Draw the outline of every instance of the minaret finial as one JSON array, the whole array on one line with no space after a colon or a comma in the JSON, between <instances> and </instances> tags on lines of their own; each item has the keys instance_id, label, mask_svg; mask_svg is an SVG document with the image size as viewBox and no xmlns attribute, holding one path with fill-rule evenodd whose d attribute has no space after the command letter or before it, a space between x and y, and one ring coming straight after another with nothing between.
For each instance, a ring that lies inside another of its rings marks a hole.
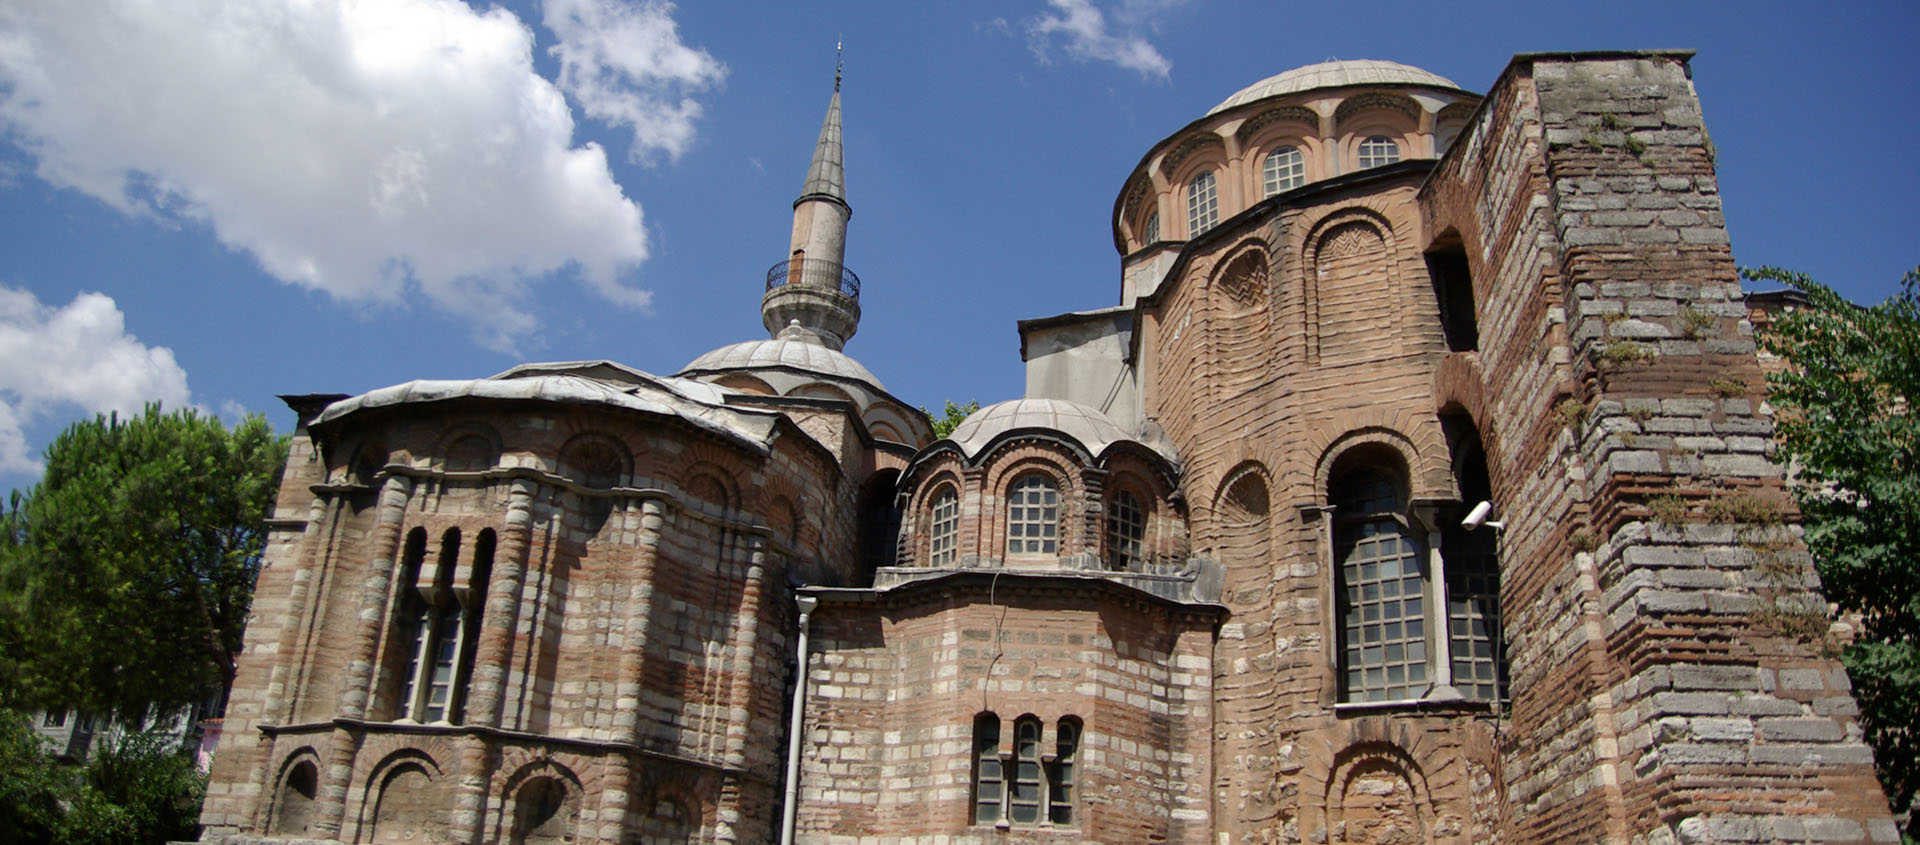
<instances>
[{"instance_id":1,"label":"minaret finial","mask_svg":"<svg viewBox=\"0 0 1920 845\"><path fill-rule=\"evenodd\" d=\"M842 53L843 45L841 39L836 39L836 62L835 85L834 89L837 94L840 91L842 78Z\"/></svg>"}]
</instances>

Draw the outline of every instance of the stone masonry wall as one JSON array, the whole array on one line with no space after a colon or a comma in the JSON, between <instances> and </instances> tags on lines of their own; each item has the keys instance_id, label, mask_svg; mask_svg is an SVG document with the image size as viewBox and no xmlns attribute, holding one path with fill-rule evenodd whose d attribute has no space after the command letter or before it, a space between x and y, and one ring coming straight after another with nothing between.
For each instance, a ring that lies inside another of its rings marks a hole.
<instances>
[{"instance_id":1,"label":"stone masonry wall","mask_svg":"<svg viewBox=\"0 0 1920 845\"><path fill-rule=\"evenodd\" d=\"M1760 369L1727 242L1707 138L1683 53L1521 57L1511 66L1475 124L1424 191L1431 226L1457 225L1472 253L1485 360L1449 356L1440 391L1468 407L1486 431L1496 497L1506 504L1504 607L1508 609L1517 743L1506 750L1515 839L1634 842L1891 841L1895 834L1857 726L1843 670L1823 651L1824 607L1770 448Z\"/></svg>"}]
</instances>

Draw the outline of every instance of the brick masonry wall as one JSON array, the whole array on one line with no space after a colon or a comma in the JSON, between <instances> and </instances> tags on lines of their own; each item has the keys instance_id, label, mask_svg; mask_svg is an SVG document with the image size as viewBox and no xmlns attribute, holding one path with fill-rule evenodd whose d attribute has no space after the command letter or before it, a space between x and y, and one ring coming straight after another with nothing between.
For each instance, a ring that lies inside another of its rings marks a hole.
<instances>
[{"instance_id":1,"label":"brick masonry wall","mask_svg":"<svg viewBox=\"0 0 1920 845\"><path fill-rule=\"evenodd\" d=\"M798 841L808 843L1173 842L1208 843L1210 684L1209 653L1215 614L1206 608L1186 609L1099 581L984 574L959 575L856 598L827 594L815 616L802 766ZM990 712L1001 718L1003 747L1011 743L1014 719L1036 715L1046 729L1040 746L1050 754L1061 718L1079 718L1085 729L1077 758L1075 822L1067 826L1017 826L1006 832L972 822L972 734L975 717Z\"/></svg>"},{"instance_id":2,"label":"brick masonry wall","mask_svg":"<svg viewBox=\"0 0 1920 845\"><path fill-rule=\"evenodd\" d=\"M474 407L455 413L374 412L335 423L322 439L302 428L296 440L204 817L209 836L298 835L354 841L402 834L490 841L508 838L526 789L551 781L565 794L561 815L547 827L590 841L765 842L776 820L792 617L788 568L832 578L852 575L854 480L840 475L834 458L805 437L777 437L771 454L756 454L667 422L592 413ZM412 585L399 583L396 546L417 527L429 537L431 562L443 531L459 529L463 573L483 529L498 536L482 627L464 720L458 725L399 722L408 656L395 606ZM598 527L588 516L604 494L582 487L568 456L584 438L601 438L625 461L611 487L612 510ZM492 469L452 467L448 443L476 432L493 444ZM279 805L303 800L281 785L302 764L318 772L312 809L280 814ZM407 787L406 803L387 795L388 783ZM304 830L285 830L281 816L300 819Z\"/></svg>"}]
</instances>

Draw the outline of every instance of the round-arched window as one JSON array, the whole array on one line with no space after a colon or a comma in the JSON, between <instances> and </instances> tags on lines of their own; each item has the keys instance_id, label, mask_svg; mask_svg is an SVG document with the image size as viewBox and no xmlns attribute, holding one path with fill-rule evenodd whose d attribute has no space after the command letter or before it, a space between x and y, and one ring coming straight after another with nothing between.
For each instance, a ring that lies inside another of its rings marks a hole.
<instances>
[{"instance_id":1,"label":"round-arched window","mask_svg":"<svg viewBox=\"0 0 1920 845\"><path fill-rule=\"evenodd\" d=\"M959 523L958 497L953 488L949 486L942 489L934 498L930 514L931 520L928 565L933 567L950 566L954 564L957 556L957 543Z\"/></svg>"},{"instance_id":2,"label":"round-arched window","mask_svg":"<svg viewBox=\"0 0 1920 845\"><path fill-rule=\"evenodd\" d=\"M1263 164L1263 196L1269 197L1281 192L1301 186L1304 182L1304 158L1298 148L1291 146L1286 146L1274 150L1265 157Z\"/></svg>"},{"instance_id":3,"label":"round-arched window","mask_svg":"<svg viewBox=\"0 0 1920 845\"><path fill-rule=\"evenodd\" d=\"M1044 475L1030 474L1017 481L1008 495L1008 554L1054 554L1058 552L1059 492L1054 482Z\"/></svg>"},{"instance_id":4,"label":"round-arched window","mask_svg":"<svg viewBox=\"0 0 1920 845\"><path fill-rule=\"evenodd\" d=\"M1377 135L1366 138L1358 147L1358 166L1363 169L1398 163L1401 154L1397 142L1386 136Z\"/></svg>"},{"instance_id":5,"label":"round-arched window","mask_svg":"<svg viewBox=\"0 0 1920 845\"><path fill-rule=\"evenodd\" d=\"M1216 177L1212 171L1205 171L1193 178L1189 184L1187 194L1188 224L1188 238L1197 237L1215 226L1218 222L1219 208Z\"/></svg>"}]
</instances>

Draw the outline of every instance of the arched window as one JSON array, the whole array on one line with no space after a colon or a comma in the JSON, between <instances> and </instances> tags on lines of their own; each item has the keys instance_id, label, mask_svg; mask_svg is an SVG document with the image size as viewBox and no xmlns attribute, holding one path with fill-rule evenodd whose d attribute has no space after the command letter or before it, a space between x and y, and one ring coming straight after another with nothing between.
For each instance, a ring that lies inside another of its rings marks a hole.
<instances>
[{"instance_id":1,"label":"arched window","mask_svg":"<svg viewBox=\"0 0 1920 845\"><path fill-rule=\"evenodd\" d=\"M1073 715L1061 719L1057 726L1055 754L1045 757L1041 751L1043 723L1036 716L1025 716L1014 722L1015 738L1009 753L1000 744L1002 725L998 715L983 712L975 717L973 729L973 823L977 825L1072 825L1074 820L1075 765L1082 732L1081 720Z\"/></svg>"},{"instance_id":2,"label":"arched window","mask_svg":"<svg viewBox=\"0 0 1920 845\"><path fill-rule=\"evenodd\" d=\"M1041 722L1036 718L1029 717L1018 720L1015 725L1014 770L1008 804L1008 819L1015 824L1032 824L1040 821L1045 781L1040 756Z\"/></svg>"},{"instance_id":3,"label":"arched window","mask_svg":"<svg viewBox=\"0 0 1920 845\"><path fill-rule=\"evenodd\" d=\"M1058 550L1058 488L1051 479L1039 474L1029 474L1016 482L1008 497L1008 554L1055 554Z\"/></svg>"},{"instance_id":4,"label":"arched window","mask_svg":"<svg viewBox=\"0 0 1920 845\"><path fill-rule=\"evenodd\" d=\"M1219 209L1215 174L1211 171L1203 171L1189 182L1187 194L1188 226L1188 238L1197 237L1217 225Z\"/></svg>"},{"instance_id":5,"label":"arched window","mask_svg":"<svg viewBox=\"0 0 1920 845\"><path fill-rule=\"evenodd\" d=\"M1140 561L1145 528L1145 518L1138 499L1128 490L1116 491L1109 501L1107 519L1107 543L1109 568L1118 571L1136 570Z\"/></svg>"},{"instance_id":6,"label":"arched window","mask_svg":"<svg viewBox=\"0 0 1920 845\"><path fill-rule=\"evenodd\" d=\"M1330 492L1335 508L1335 555L1339 577L1342 697L1346 701L1396 701L1418 699L1430 688L1425 573L1421 548L1406 522L1398 479L1376 467L1360 467L1336 479Z\"/></svg>"},{"instance_id":7,"label":"arched window","mask_svg":"<svg viewBox=\"0 0 1920 845\"><path fill-rule=\"evenodd\" d=\"M1499 703L1507 699L1507 669L1499 601L1500 577L1496 529L1486 525L1470 529L1451 518L1441 538L1441 562L1446 590L1448 679L1459 693L1467 699ZM1442 413L1441 420L1451 446L1453 467L1464 506L1493 499L1484 450L1475 425L1467 414Z\"/></svg>"},{"instance_id":8,"label":"arched window","mask_svg":"<svg viewBox=\"0 0 1920 845\"><path fill-rule=\"evenodd\" d=\"M1142 240L1143 245L1155 243L1160 240L1160 217L1157 211L1148 214L1144 227L1144 234Z\"/></svg>"},{"instance_id":9,"label":"arched window","mask_svg":"<svg viewBox=\"0 0 1920 845\"><path fill-rule=\"evenodd\" d=\"M409 535L405 559L411 587L405 600L407 665L398 706L400 717L422 723L463 722L464 699L479 631L479 622L496 543L493 529L484 529L476 540L470 569L462 575L458 564L461 546L460 530L451 527L443 534L438 559L430 565L424 561L425 533L418 527Z\"/></svg>"},{"instance_id":10,"label":"arched window","mask_svg":"<svg viewBox=\"0 0 1920 845\"><path fill-rule=\"evenodd\" d=\"M941 488L934 498L930 514L931 518L928 565L933 567L950 566L956 562L959 527L959 511L957 494L951 486Z\"/></svg>"},{"instance_id":11,"label":"arched window","mask_svg":"<svg viewBox=\"0 0 1920 845\"><path fill-rule=\"evenodd\" d=\"M979 824L992 824L1001 820L1004 795L1004 776L1000 755L1000 719L992 713L983 713L976 717L974 725L974 823Z\"/></svg>"},{"instance_id":12,"label":"arched window","mask_svg":"<svg viewBox=\"0 0 1920 845\"><path fill-rule=\"evenodd\" d=\"M1358 166L1363 169L1398 163L1401 154L1397 142L1386 136L1377 135L1366 138L1358 147Z\"/></svg>"},{"instance_id":13,"label":"arched window","mask_svg":"<svg viewBox=\"0 0 1920 845\"><path fill-rule=\"evenodd\" d=\"M317 794L317 767L313 760L300 760L290 768L284 778L274 810L274 820L269 832L276 834L301 836L307 834L314 815L314 807Z\"/></svg>"},{"instance_id":14,"label":"arched window","mask_svg":"<svg viewBox=\"0 0 1920 845\"><path fill-rule=\"evenodd\" d=\"M1284 146L1273 151L1266 156L1263 163L1263 196L1269 196L1304 185L1304 159L1299 149L1292 146Z\"/></svg>"},{"instance_id":15,"label":"arched window","mask_svg":"<svg viewBox=\"0 0 1920 845\"><path fill-rule=\"evenodd\" d=\"M1049 767L1049 821L1060 826L1073 824L1074 778L1075 759L1079 742L1080 726L1077 720L1067 718L1060 721L1057 727L1055 756Z\"/></svg>"}]
</instances>

